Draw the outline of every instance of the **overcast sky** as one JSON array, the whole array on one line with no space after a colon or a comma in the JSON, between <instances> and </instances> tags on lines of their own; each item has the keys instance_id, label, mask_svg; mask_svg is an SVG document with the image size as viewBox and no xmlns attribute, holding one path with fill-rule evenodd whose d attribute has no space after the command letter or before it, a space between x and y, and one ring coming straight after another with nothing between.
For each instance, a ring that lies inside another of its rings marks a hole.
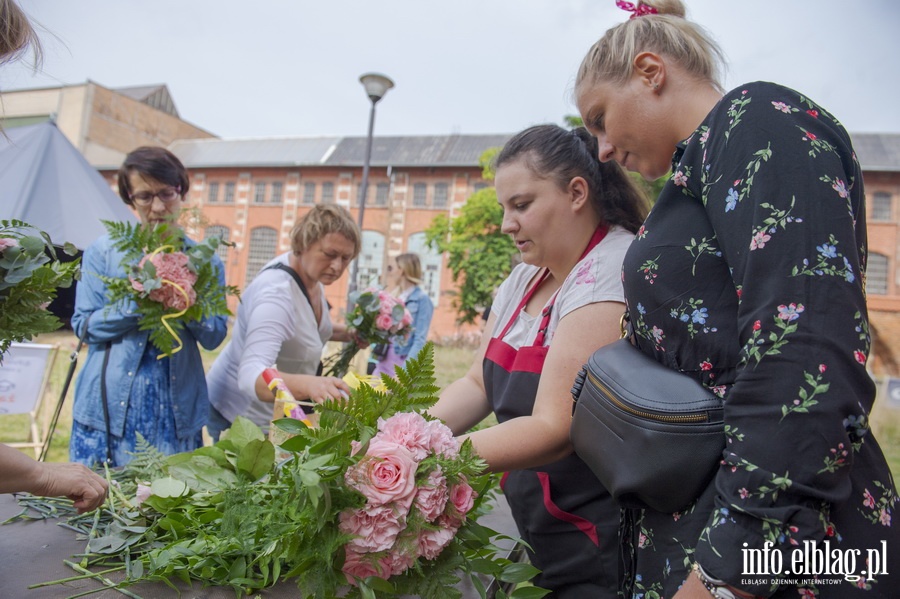
<instances>
[{"instance_id":1,"label":"overcast sky","mask_svg":"<svg viewBox=\"0 0 900 599\"><path fill-rule=\"evenodd\" d=\"M397 84L377 106L376 135L512 133L536 123L561 122L564 115L576 113L571 97L575 71L588 48L608 28L628 18L611 0L255 0L18 0L40 26L46 56L41 74L35 75L23 64L0 68L0 90L78 84L90 80L110 88L166 83L182 118L221 137L365 135L370 105L357 78L372 70L390 76ZM834 113L851 132L900 132L900 68L900 1L886 0L687 0L689 17L709 29L730 59L725 88L761 78L795 87Z\"/></svg>"}]
</instances>

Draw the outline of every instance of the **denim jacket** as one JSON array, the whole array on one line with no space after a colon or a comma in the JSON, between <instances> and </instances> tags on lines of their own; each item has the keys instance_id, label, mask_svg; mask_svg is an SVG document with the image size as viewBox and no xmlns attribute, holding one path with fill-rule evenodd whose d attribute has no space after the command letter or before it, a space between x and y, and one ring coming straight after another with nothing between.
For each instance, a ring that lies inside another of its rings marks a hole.
<instances>
[{"instance_id":1,"label":"denim jacket","mask_svg":"<svg viewBox=\"0 0 900 599\"><path fill-rule=\"evenodd\" d=\"M394 345L394 352L405 359L415 357L424 346L427 341L428 333L434 310L433 304L429 297L419 286L415 286L404 304L412 317L412 324L414 331L405 345Z\"/></svg>"},{"instance_id":2,"label":"denim jacket","mask_svg":"<svg viewBox=\"0 0 900 599\"><path fill-rule=\"evenodd\" d=\"M106 375L110 425L110 434L122 437L133 378L148 343L149 331L138 331L137 307L133 302L108 304L105 284L97 275L121 277L126 273L120 265L124 254L114 249L107 234L85 249L82 261L82 277L77 286L72 326L76 334L81 336L87 325L88 356L76 382L73 418L81 424L100 430L106 429L100 390L100 380L106 342L111 343ZM202 428L208 417L208 397L204 371L197 343L210 350L215 348L224 340L227 330L227 316L217 316L189 323L180 333L184 348L170 357L169 387L174 407L176 434L179 439L190 438ZM220 258L213 256L220 284L224 285L224 270Z\"/></svg>"}]
</instances>

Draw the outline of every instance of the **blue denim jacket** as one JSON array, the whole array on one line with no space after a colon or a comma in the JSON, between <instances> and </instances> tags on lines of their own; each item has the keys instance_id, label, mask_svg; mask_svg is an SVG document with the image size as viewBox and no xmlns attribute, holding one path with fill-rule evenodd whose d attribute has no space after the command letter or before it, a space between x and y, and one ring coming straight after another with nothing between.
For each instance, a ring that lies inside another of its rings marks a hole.
<instances>
[{"instance_id":1,"label":"blue denim jacket","mask_svg":"<svg viewBox=\"0 0 900 599\"><path fill-rule=\"evenodd\" d=\"M106 341L111 343L106 377L111 435L122 437L133 378L148 342L149 331L139 331L135 303L108 305L106 286L97 275L124 276L125 272L120 265L124 255L113 248L109 235L100 238L85 250L82 261L82 277L77 285L75 307L72 323L74 331L80 338L87 323L88 356L76 382L73 418L81 424L101 430L106 430L100 390L100 378ZM215 348L224 340L227 330L227 316L217 316L188 324L180 333L184 348L170 357L170 377L169 386L174 408L176 432L178 439L190 438L202 428L208 417L208 397L204 371L197 343L210 350ZM220 283L224 285L224 270L220 258L213 256Z\"/></svg>"},{"instance_id":2,"label":"blue denim jacket","mask_svg":"<svg viewBox=\"0 0 900 599\"><path fill-rule=\"evenodd\" d=\"M407 310L411 313L414 330L406 344L401 346L395 345L394 352L405 359L415 357L424 346L427 341L428 332L434 311L433 304L428 295L417 285L410 294L405 303Z\"/></svg>"}]
</instances>

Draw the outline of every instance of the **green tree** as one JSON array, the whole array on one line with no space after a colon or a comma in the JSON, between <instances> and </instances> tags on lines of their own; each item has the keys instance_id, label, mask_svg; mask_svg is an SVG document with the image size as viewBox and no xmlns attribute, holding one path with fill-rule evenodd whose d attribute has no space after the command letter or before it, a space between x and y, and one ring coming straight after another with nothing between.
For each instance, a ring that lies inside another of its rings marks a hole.
<instances>
[{"instance_id":1,"label":"green tree","mask_svg":"<svg viewBox=\"0 0 900 599\"><path fill-rule=\"evenodd\" d=\"M445 214L438 215L425 232L427 241L435 250L448 253L448 266L458 287L453 302L460 323L474 323L485 308L492 303L494 290L510 273L516 251L512 238L501 232L503 211L497 201L496 190L492 187L487 187L472 194L456 216L451 219ZM483 153L479 160L485 180L493 180L492 161L501 148L491 148Z\"/></svg>"}]
</instances>

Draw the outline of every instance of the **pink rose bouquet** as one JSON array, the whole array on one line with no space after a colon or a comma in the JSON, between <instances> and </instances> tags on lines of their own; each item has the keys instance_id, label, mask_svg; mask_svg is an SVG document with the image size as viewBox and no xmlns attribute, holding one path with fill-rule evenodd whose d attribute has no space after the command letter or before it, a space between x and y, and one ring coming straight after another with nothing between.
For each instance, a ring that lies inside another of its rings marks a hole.
<instances>
[{"instance_id":1,"label":"pink rose bouquet","mask_svg":"<svg viewBox=\"0 0 900 599\"><path fill-rule=\"evenodd\" d=\"M166 223L146 228L138 224L105 222L115 248L124 254L122 266L127 274L123 277L101 277L106 284L110 302L134 302L140 317L140 329L150 331L150 341L165 356L175 353L183 347L179 333L186 324L211 316L230 315L227 305L227 295L238 295L237 289L222 282L213 261L216 249L221 242L218 238L209 238L198 244L188 240L181 229L173 224Z\"/></svg>"},{"instance_id":2,"label":"pink rose bouquet","mask_svg":"<svg viewBox=\"0 0 900 599\"><path fill-rule=\"evenodd\" d=\"M348 327L354 330L357 338L366 344L391 342L405 344L412 332L412 317L401 300L383 290L375 288L369 288L350 296L352 308L346 316ZM324 371L327 376L343 377L347 373L350 363L361 348L358 343L348 343L338 352L326 360Z\"/></svg>"}]
</instances>

